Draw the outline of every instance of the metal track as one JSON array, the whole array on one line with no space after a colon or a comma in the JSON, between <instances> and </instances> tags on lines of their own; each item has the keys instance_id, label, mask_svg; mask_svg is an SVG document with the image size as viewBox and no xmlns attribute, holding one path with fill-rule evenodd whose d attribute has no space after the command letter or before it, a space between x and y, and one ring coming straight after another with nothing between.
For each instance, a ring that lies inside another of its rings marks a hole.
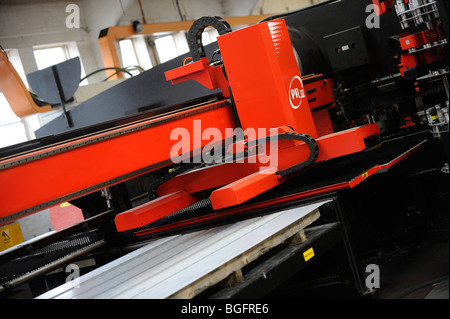
<instances>
[{"instance_id":1,"label":"metal track","mask_svg":"<svg viewBox=\"0 0 450 319\"><path fill-rule=\"evenodd\" d=\"M134 230L135 233L147 230L148 229L154 228L172 223L179 221L182 216L182 220L183 219L195 217L196 213L201 209L212 208L211 199L208 197L182 209L149 224Z\"/></svg>"},{"instance_id":2,"label":"metal track","mask_svg":"<svg viewBox=\"0 0 450 319\"><path fill-rule=\"evenodd\" d=\"M274 135L247 142L246 146L254 146L276 140L289 139L304 142L308 147L310 151L308 159L302 162L285 169L277 172L277 175L284 176L299 170L310 165L317 159L319 150L317 143L314 138L306 134L286 132L281 134ZM180 210L147 225L134 230L136 232L140 232L149 229L169 224L173 222L179 221L181 216L186 214L185 218L189 218L195 216L197 210L206 208L207 207L212 207L210 198L208 197ZM199 164L188 163L172 172L151 183L148 189L148 195L150 200L157 198L157 191L158 187L172 178L189 170L194 168ZM244 155L247 156L248 152Z\"/></svg>"},{"instance_id":3,"label":"metal track","mask_svg":"<svg viewBox=\"0 0 450 319\"><path fill-rule=\"evenodd\" d=\"M141 125L129 127L137 123L130 123L121 127L118 132L116 127L113 132L100 132L92 136L86 136L78 138L80 142L68 146L64 144L56 145L54 149L45 151L46 148L50 148L51 146L42 149L43 152L38 154L30 154L29 156L15 160L11 157L11 161L3 162L0 166L0 172L2 170L64 152L79 148L94 143L103 141L134 132L179 119L194 116L198 114L230 105L227 99L220 103L216 103L210 106L197 109L197 107L202 106L207 102L188 107L159 115L155 117L155 121L147 122L154 118L148 119ZM148 172L163 166L169 165L173 162L168 158L167 160L153 164L89 187L40 204L4 217L0 219L0 223L8 222L32 213L72 199L98 190ZM173 114L173 116L157 120L158 117L170 115ZM176 114L182 111L189 111L183 114Z\"/></svg>"},{"instance_id":4,"label":"metal track","mask_svg":"<svg viewBox=\"0 0 450 319\"><path fill-rule=\"evenodd\" d=\"M134 132L149 128L158 125L168 122L187 117L221 107L227 105L227 103L220 104L198 110L194 108L207 104L212 102L208 101L203 103L198 104L174 111L165 113L143 120L126 124L109 130L96 132L93 134L76 138L75 140L82 140L79 142L68 146L64 146L65 143L73 141L71 140L67 140L62 143L47 146L43 149L37 149L32 152L46 149L47 148L55 147L57 148L47 151L41 153L16 160L7 161L6 163L0 164L0 170L12 167L50 156L67 151L75 149L98 142L110 139ZM166 116L171 114L175 114L173 117L163 119L143 124L139 126L133 126L133 125ZM188 110L193 109L193 110L185 114L177 115L176 113ZM1 159L2 161L12 157L13 156ZM109 134L108 131L115 131ZM19 153L14 156L20 155Z\"/></svg>"},{"instance_id":5,"label":"metal track","mask_svg":"<svg viewBox=\"0 0 450 319\"><path fill-rule=\"evenodd\" d=\"M158 179L150 184L147 191L149 199L152 200L158 197L157 192L158 187L169 180L191 169L193 169L200 164L194 163L184 163L179 167Z\"/></svg>"},{"instance_id":6,"label":"metal track","mask_svg":"<svg viewBox=\"0 0 450 319\"><path fill-rule=\"evenodd\" d=\"M60 258L31 271L23 274L20 276L1 285L0 288L0 293L3 293L13 289L18 286L25 283L30 280L37 277L49 272L54 269L63 265L73 259L81 256L102 246L107 243L105 240L100 240L95 242L77 250L70 253Z\"/></svg>"},{"instance_id":7,"label":"metal track","mask_svg":"<svg viewBox=\"0 0 450 319\"><path fill-rule=\"evenodd\" d=\"M310 151L308 159L302 162L285 169L278 171L276 174L280 176L284 176L299 170L310 165L317 159L319 152L319 148L317 143L314 138L309 135L300 133L291 132L287 132L276 135L274 135L258 139L255 141L251 141L247 142L247 146L251 143L252 146L257 145L275 140L282 140L284 139L300 141L305 143L308 147Z\"/></svg>"},{"instance_id":8,"label":"metal track","mask_svg":"<svg viewBox=\"0 0 450 319\"><path fill-rule=\"evenodd\" d=\"M16 279L43 267L54 262L55 261L70 255L76 251L81 250L99 240L96 230L84 233L78 234L64 240L59 241L35 250L29 250L27 254L15 259L0 265L0 284L4 284L8 282L16 280Z\"/></svg>"}]
</instances>

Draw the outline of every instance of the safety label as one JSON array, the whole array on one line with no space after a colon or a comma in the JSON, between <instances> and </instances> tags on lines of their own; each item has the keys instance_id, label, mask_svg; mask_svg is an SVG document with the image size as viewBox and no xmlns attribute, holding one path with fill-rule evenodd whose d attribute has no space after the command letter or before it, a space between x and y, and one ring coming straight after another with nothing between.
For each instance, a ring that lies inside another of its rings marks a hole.
<instances>
[{"instance_id":1,"label":"safety label","mask_svg":"<svg viewBox=\"0 0 450 319\"><path fill-rule=\"evenodd\" d=\"M314 251L312 247L310 248L304 252L303 251L303 255L305 262L309 261L310 259L314 257Z\"/></svg>"},{"instance_id":2,"label":"safety label","mask_svg":"<svg viewBox=\"0 0 450 319\"><path fill-rule=\"evenodd\" d=\"M20 227L18 223L13 223L15 224L11 224L1 227L0 228L0 235L1 233L0 242L0 251L2 251L14 246L24 241L22 233Z\"/></svg>"}]
</instances>

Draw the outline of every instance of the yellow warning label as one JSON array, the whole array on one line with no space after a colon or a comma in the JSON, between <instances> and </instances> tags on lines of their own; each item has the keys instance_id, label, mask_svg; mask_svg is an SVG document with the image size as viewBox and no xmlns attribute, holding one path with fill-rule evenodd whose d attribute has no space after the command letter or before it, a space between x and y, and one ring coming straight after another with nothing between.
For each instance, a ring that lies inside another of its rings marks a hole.
<instances>
[{"instance_id":1,"label":"yellow warning label","mask_svg":"<svg viewBox=\"0 0 450 319\"><path fill-rule=\"evenodd\" d=\"M312 258L314 257L314 252L312 247L310 248L304 252L303 251L303 255L305 262L306 262Z\"/></svg>"},{"instance_id":2,"label":"yellow warning label","mask_svg":"<svg viewBox=\"0 0 450 319\"><path fill-rule=\"evenodd\" d=\"M1 227L0 228L0 251L2 251L14 246L24 241L20 227L21 226L17 223L13 223L15 224L11 224Z\"/></svg>"},{"instance_id":3,"label":"yellow warning label","mask_svg":"<svg viewBox=\"0 0 450 319\"><path fill-rule=\"evenodd\" d=\"M437 37L437 33L435 32L429 32L431 33L426 33L425 35L427 39L433 39Z\"/></svg>"},{"instance_id":4,"label":"yellow warning label","mask_svg":"<svg viewBox=\"0 0 450 319\"><path fill-rule=\"evenodd\" d=\"M369 172L366 172L361 175L361 176L363 180L365 179L369 176L368 173Z\"/></svg>"},{"instance_id":5,"label":"yellow warning label","mask_svg":"<svg viewBox=\"0 0 450 319\"><path fill-rule=\"evenodd\" d=\"M72 205L68 202L63 202L65 203L60 204L60 207L63 207L61 208L66 207Z\"/></svg>"}]
</instances>

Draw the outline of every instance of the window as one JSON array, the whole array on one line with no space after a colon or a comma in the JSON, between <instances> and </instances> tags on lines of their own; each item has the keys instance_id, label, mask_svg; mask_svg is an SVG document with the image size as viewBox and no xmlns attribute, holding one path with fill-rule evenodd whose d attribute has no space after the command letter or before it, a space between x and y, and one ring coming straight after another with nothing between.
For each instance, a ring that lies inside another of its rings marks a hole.
<instances>
[{"instance_id":1,"label":"window","mask_svg":"<svg viewBox=\"0 0 450 319\"><path fill-rule=\"evenodd\" d=\"M27 132L25 127L25 123L18 117L14 113L11 108L3 93L0 92L0 148L23 142L28 140ZM22 63L21 62L19 53L17 49L6 49L5 51L9 60L27 87L28 85Z\"/></svg>"},{"instance_id":2,"label":"window","mask_svg":"<svg viewBox=\"0 0 450 319\"><path fill-rule=\"evenodd\" d=\"M180 32L171 34L160 37L155 40L155 44L160 62L163 63L168 61L176 57L185 53L189 52L189 47L187 41L185 32Z\"/></svg>"},{"instance_id":3,"label":"window","mask_svg":"<svg viewBox=\"0 0 450 319\"><path fill-rule=\"evenodd\" d=\"M69 42L65 43L56 44L37 46L33 47L33 51L36 63L38 70L40 70L76 57L80 57L81 69L81 79L86 75L84 69L78 49L76 42ZM79 84L82 85L87 85L89 81L85 80Z\"/></svg>"},{"instance_id":4,"label":"window","mask_svg":"<svg viewBox=\"0 0 450 319\"><path fill-rule=\"evenodd\" d=\"M153 67L152 60L151 62L149 51L147 44L146 37L144 36L137 36L132 38L132 39L136 54L139 65L141 67L145 70L147 70Z\"/></svg>"},{"instance_id":5,"label":"window","mask_svg":"<svg viewBox=\"0 0 450 319\"><path fill-rule=\"evenodd\" d=\"M56 47L52 47L48 48L36 49L33 51L38 69L41 70L51 66L65 61L69 59L67 49L63 46Z\"/></svg>"},{"instance_id":6,"label":"window","mask_svg":"<svg viewBox=\"0 0 450 319\"><path fill-rule=\"evenodd\" d=\"M139 74L140 71L150 69L152 65L144 37L140 36L122 40L119 43L120 50L122 61L122 67L127 69L133 76ZM127 79L131 75L124 73L124 74Z\"/></svg>"},{"instance_id":7,"label":"window","mask_svg":"<svg viewBox=\"0 0 450 319\"><path fill-rule=\"evenodd\" d=\"M18 49L9 49L5 50L9 60L24 83L27 88L29 88L29 86L24 69L21 60Z\"/></svg>"},{"instance_id":8,"label":"window","mask_svg":"<svg viewBox=\"0 0 450 319\"><path fill-rule=\"evenodd\" d=\"M138 63L136 53L131 39L127 39L125 40L121 40L119 43L122 60L122 66L125 68L134 66L138 65ZM139 70L128 70L131 74L135 75L139 74ZM128 78L131 76L127 73L123 73L126 78Z\"/></svg>"},{"instance_id":9,"label":"window","mask_svg":"<svg viewBox=\"0 0 450 319\"><path fill-rule=\"evenodd\" d=\"M202 34L202 41L203 45L206 45L211 43L217 41L217 37L219 36L218 32L216 29L212 28L213 29L205 29L203 33Z\"/></svg>"},{"instance_id":10,"label":"window","mask_svg":"<svg viewBox=\"0 0 450 319\"><path fill-rule=\"evenodd\" d=\"M174 39L172 35L168 35L157 39L155 40L155 44L160 62L163 63L168 61L178 56L177 50Z\"/></svg>"},{"instance_id":11,"label":"window","mask_svg":"<svg viewBox=\"0 0 450 319\"><path fill-rule=\"evenodd\" d=\"M10 107L3 93L0 93L0 148L19 143L26 141L27 139L25 128L23 123L20 118L16 116Z\"/></svg>"}]
</instances>

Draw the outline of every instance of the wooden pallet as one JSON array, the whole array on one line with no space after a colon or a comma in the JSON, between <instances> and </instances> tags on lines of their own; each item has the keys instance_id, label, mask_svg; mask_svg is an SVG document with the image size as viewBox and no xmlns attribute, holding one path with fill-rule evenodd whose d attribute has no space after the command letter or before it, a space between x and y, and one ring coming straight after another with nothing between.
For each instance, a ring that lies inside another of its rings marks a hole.
<instances>
[{"instance_id":1,"label":"wooden pallet","mask_svg":"<svg viewBox=\"0 0 450 319\"><path fill-rule=\"evenodd\" d=\"M78 298L87 299L96 298L109 299L113 298L128 299L136 298L140 299L193 298L208 289L223 285L232 285L245 280L242 270L246 265L260 262L263 256L280 245L305 241L304 229L320 217L319 207L329 201L323 201L304 206L291 208L275 213L209 229L159 239L155 240L140 248L84 275L79 278L79 287L76 288L69 282L39 297L42 298Z\"/></svg>"},{"instance_id":2,"label":"wooden pallet","mask_svg":"<svg viewBox=\"0 0 450 319\"><path fill-rule=\"evenodd\" d=\"M306 237L304 229L315 221L321 216L317 208L286 227L243 252L204 276L168 297L171 299L190 299L209 289L214 286L219 285L223 287L230 287L242 283L245 279L242 272L242 268L253 262L257 262L257 259L276 247L280 245L294 245L306 241Z\"/></svg>"}]
</instances>

